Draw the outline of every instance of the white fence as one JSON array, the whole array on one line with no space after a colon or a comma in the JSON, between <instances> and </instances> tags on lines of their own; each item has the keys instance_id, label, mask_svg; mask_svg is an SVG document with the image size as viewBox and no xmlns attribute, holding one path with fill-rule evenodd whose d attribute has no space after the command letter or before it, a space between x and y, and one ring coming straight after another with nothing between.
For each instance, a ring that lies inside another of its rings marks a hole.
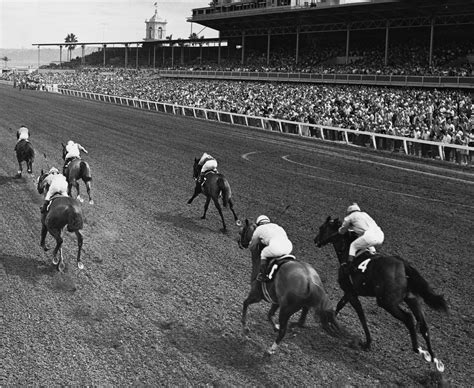
<instances>
[{"instance_id":1,"label":"white fence","mask_svg":"<svg viewBox=\"0 0 474 388\"><path fill-rule=\"evenodd\" d=\"M288 121L272 118L248 116L241 114L178 105L131 98L64 89L57 89L61 94L110 103L129 106L135 108L207 120L277 132L322 139L321 140L342 142L369 147L377 150L386 150L394 152L402 152L408 155L424 156L443 160L447 158L461 162L461 153L474 155L474 147L408 138L377 133L360 131L348 129Z\"/></svg>"}]
</instances>

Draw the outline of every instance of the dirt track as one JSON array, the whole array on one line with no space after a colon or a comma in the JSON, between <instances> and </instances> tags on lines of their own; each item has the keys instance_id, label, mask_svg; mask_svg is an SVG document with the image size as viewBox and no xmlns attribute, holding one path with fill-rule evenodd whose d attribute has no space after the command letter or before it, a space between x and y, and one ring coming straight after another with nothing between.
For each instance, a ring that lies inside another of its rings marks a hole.
<instances>
[{"instance_id":1,"label":"dirt track","mask_svg":"<svg viewBox=\"0 0 474 388\"><path fill-rule=\"evenodd\" d=\"M342 295L336 283L336 259L332 247L316 248L312 242L317 228L328 215L339 216L353 199L370 212L386 232L383 251L397 253L412 262L439 294L445 295L450 307L449 317L425 308L435 351L446 367L442 380L454 386L472 386L473 331L472 278L474 207L474 178L472 171L453 168L441 163L417 164L414 159L391 158L364 150L131 109L33 91L18 91L0 84L0 256L1 348L0 385L112 385L335 386L433 386L442 381L433 366L411 352L408 331L371 300L362 300L375 344L369 353L354 349L324 333L311 316L307 328L289 334L273 358L262 355L275 337L266 319L267 304L251 305L248 316L252 331L251 340L242 337L240 327L241 306L249 287L250 266L249 251L239 250L236 243L237 229L228 210L224 210L230 232L221 234L219 216L211 203L207 220L201 220L204 198L197 198L192 205L185 205L192 192L192 160L205 150L215 155L231 184L238 216L253 218L263 212L285 227L295 246L294 255L316 267L334 304ZM13 151L16 128L25 123L32 132L31 140L37 152L34 170L61 165L61 143L73 138L90 150L86 158L92 167L94 205L83 204L86 217L83 272L74 265L75 239L66 233L67 274L59 274L51 267L50 255L39 248L41 198L36 191L33 178L13 179L17 166ZM362 330L354 312L347 306L338 317L342 325L362 337Z\"/></svg>"}]
</instances>

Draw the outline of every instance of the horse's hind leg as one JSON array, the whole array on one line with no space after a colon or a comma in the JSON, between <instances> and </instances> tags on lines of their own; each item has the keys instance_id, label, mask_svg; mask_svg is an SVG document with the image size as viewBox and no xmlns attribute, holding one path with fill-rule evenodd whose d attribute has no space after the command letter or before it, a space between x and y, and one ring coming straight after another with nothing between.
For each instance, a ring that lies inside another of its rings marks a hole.
<instances>
[{"instance_id":1,"label":"horse's hind leg","mask_svg":"<svg viewBox=\"0 0 474 388\"><path fill-rule=\"evenodd\" d=\"M19 178L22 176L22 162L18 161L19 168L17 172L16 177Z\"/></svg>"},{"instance_id":2,"label":"horse's hind leg","mask_svg":"<svg viewBox=\"0 0 474 388\"><path fill-rule=\"evenodd\" d=\"M431 360L427 359L429 358L424 350L417 346L413 345L413 350L417 353L421 353L427 361L433 361L436 365L438 371L443 372L444 370L444 366L442 362L436 358L434 353L432 349L429 331L422 308L417 298L408 296L405 301L410 309L413 313L417 321L419 326L419 330L423 337L426 343Z\"/></svg>"},{"instance_id":3,"label":"horse's hind leg","mask_svg":"<svg viewBox=\"0 0 474 388\"><path fill-rule=\"evenodd\" d=\"M267 351L268 354L274 354L278 348L279 345L286 333L288 324L289 318L301 308L300 306L281 305L279 315L279 325L280 325L277 337L275 341L272 345Z\"/></svg>"},{"instance_id":4,"label":"horse's hind leg","mask_svg":"<svg viewBox=\"0 0 474 388\"><path fill-rule=\"evenodd\" d=\"M76 190L77 195L76 199L80 202L82 203L83 202L83 198L80 195L80 189L79 185L80 186L78 181L74 179L73 184Z\"/></svg>"},{"instance_id":5,"label":"horse's hind leg","mask_svg":"<svg viewBox=\"0 0 474 388\"><path fill-rule=\"evenodd\" d=\"M223 226L223 230L225 231L226 229L226 225L221 205L219 203L218 198L213 198L213 201L220 215ZM206 202L207 206L209 203L209 199L211 198L208 198L208 201ZM205 213L207 210L207 208L205 208Z\"/></svg>"},{"instance_id":6,"label":"horse's hind leg","mask_svg":"<svg viewBox=\"0 0 474 388\"><path fill-rule=\"evenodd\" d=\"M210 201L211 198L210 197L206 197L206 199L204 207L204 212L202 216L201 215L201 219L206 219L206 216Z\"/></svg>"},{"instance_id":7,"label":"horse's hind leg","mask_svg":"<svg viewBox=\"0 0 474 388\"><path fill-rule=\"evenodd\" d=\"M60 264L61 261L62 263L62 253L61 251L60 258L58 261L57 254L58 252L61 248L63 241L62 237L61 236L61 230L59 229L51 229L49 231L56 241L56 247L54 248L53 255L53 264L56 265Z\"/></svg>"},{"instance_id":8,"label":"horse's hind leg","mask_svg":"<svg viewBox=\"0 0 474 388\"><path fill-rule=\"evenodd\" d=\"M83 269L84 267L83 263L81 261L81 251L83 243L83 237L80 231L75 231L76 236L77 238L78 244L77 263L79 269Z\"/></svg>"},{"instance_id":9,"label":"horse's hind leg","mask_svg":"<svg viewBox=\"0 0 474 388\"><path fill-rule=\"evenodd\" d=\"M275 313L277 310L279 306L278 304L272 304L267 314L267 318L270 323L275 331L278 330L280 326L279 323L275 323L273 318L274 318Z\"/></svg>"},{"instance_id":10,"label":"horse's hind leg","mask_svg":"<svg viewBox=\"0 0 474 388\"><path fill-rule=\"evenodd\" d=\"M234 217L234 221L237 221L238 219L238 218L233 208L233 203L232 199L228 199L229 207Z\"/></svg>"},{"instance_id":11,"label":"horse's hind leg","mask_svg":"<svg viewBox=\"0 0 474 388\"><path fill-rule=\"evenodd\" d=\"M403 310L399 305L392 302L386 303L383 301L377 300L378 304L387 311L393 316L404 323L408 330L410 334L412 344L412 348L418 353L418 341L415 326L414 320L412 314Z\"/></svg>"},{"instance_id":12,"label":"horse's hind leg","mask_svg":"<svg viewBox=\"0 0 474 388\"><path fill-rule=\"evenodd\" d=\"M89 204L94 204L94 202L91 196L91 183L90 181L86 181L85 184L87 192L89 199Z\"/></svg>"}]
</instances>

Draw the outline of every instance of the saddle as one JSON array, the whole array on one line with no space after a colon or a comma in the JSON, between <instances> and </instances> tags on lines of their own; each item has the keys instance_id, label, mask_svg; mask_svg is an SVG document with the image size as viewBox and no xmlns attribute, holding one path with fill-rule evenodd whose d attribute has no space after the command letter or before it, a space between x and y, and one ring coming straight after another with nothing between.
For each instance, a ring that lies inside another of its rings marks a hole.
<instances>
[{"instance_id":1,"label":"saddle","mask_svg":"<svg viewBox=\"0 0 474 388\"><path fill-rule=\"evenodd\" d=\"M19 147L28 142L30 141L27 139L22 139L18 141L15 146L14 150L17 151L18 147Z\"/></svg>"},{"instance_id":2,"label":"saddle","mask_svg":"<svg viewBox=\"0 0 474 388\"><path fill-rule=\"evenodd\" d=\"M67 197L67 195L63 195L59 193L54 193L56 194L53 194L46 208L46 213L50 211L49 210L54 200L58 198Z\"/></svg>"},{"instance_id":3,"label":"saddle","mask_svg":"<svg viewBox=\"0 0 474 388\"><path fill-rule=\"evenodd\" d=\"M287 254L289 255L285 255L278 257L272 258L267 265L266 274L268 278L267 282L272 282L277 272L281 266L287 262L296 260L295 256L291 255Z\"/></svg>"},{"instance_id":4,"label":"saddle","mask_svg":"<svg viewBox=\"0 0 474 388\"><path fill-rule=\"evenodd\" d=\"M209 170L204 173L201 178L202 179L200 183L202 187L205 184L207 175L212 174L217 174L218 172L218 170L216 169L211 169L213 170Z\"/></svg>"}]
</instances>

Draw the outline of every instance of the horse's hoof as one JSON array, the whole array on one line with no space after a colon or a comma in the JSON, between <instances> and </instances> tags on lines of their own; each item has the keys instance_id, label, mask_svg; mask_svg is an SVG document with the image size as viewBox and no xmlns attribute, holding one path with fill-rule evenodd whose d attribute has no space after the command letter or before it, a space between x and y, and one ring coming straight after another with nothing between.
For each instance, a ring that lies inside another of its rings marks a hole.
<instances>
[{"instance_id":1,"label":"horse's hoof","mask_svg":"<svg viewBox=\"0 0 474 388\"><path fill-rule=\"evenodd\" d=\"M206 217L204 216L202 216L201 219L206 219Z\"/></svg>"},{"instance_id":2,"label":"horse's hoof","mask_svg":"<svg viewBox=\"0 0 474 388\"><path fill-rule=\"evenodd\" d=\"M440 373L444 372L445 368L443 363L442 361L437 359L438 358L434 358L433 361L435 364L437 369Z\"/></svg>"},{"instance_id":3,"label":"horse's hoof","mask_svg":"<svg viewBox=\"0 0 474 388\"><path fill-rule=\"evenodd\" d=\"M77 265L80 270L83 270L84 268L84 264L82 262L78 262Z\"/></svg>"},{"instance_id":4,"label":"horse's hoof","mask_svg":"<svg viewBox=\"0 0 474 388\"><path fill-rule=\"evenodd\" d=\"M191 198L190 200L187 201L187 204L191 204L192 202Z\"/></svg>"},{"instance_id":5,"label":"horse's hoof","mask_svg":"<svg viewBox=\"0 0 474 388\"><path fill-rule=\"evenodd\" d=\"M77 200L82 203L84 201L82 197L78 196L77 195Z\"/></svg>"},{"instance_id":6,"label":"horse's hoof","mask_svg":"<svg viewBox=\"0 0 474 388\"><path fill-rule=\"evenodd\" d=\"M64 272L65 267L65 263L62 261L61 261L58 266L58 270L61 272Z\"/></svg>"},{"instance_id":7,"label":"horse's hoof","mask_svg":"<svg viewBox=\"0 0 474 388\"><path fill-rule=\"evenodd\" d=\"M92 201L91 199L89 202L90 205L93 205L94 203L93 199Z\"/></svg>"}]
</instances>

